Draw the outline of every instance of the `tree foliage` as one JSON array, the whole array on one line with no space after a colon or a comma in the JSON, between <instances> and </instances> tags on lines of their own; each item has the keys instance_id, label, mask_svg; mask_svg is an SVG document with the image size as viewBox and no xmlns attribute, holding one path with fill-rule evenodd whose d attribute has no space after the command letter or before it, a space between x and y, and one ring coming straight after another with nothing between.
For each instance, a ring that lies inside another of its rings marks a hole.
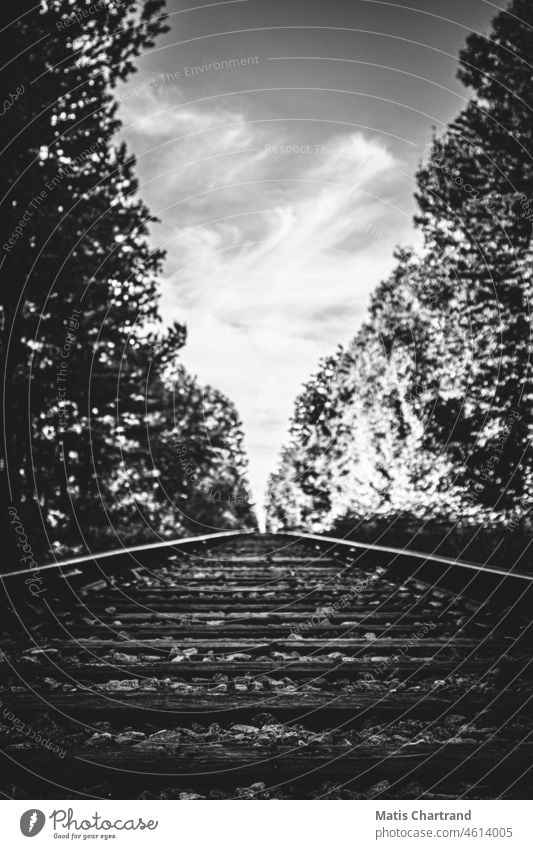
<instances>
[{"instance_id":1,"label":"tree foliage","mask_svg":"<svg viewBox=\"0 0 533 849\"><path fill-rule=\"evenodd\" d=\"M0 48L6 61L0 74L2 102L2 278L1 297L4 412L6 424L3 466L8 500L19 507L34 537L34 550L44 552L50 545L77 548L198 529L189 501L203 502L202 521L223 524L255 522L250 506L228 501L224 510L211 503L207 483L225 476L227 487L240 488L245 469L240 423L231 402L209 387L204 389L176 363L187 334L180 324L159 331L158 284L164 253L150 246L149 229L154 219L138 195L134 156L115 136L120 126L113 89L134 71L135 57L155 44L156 37L166 29L162 0L108 0L98 3L45 0L40 4L22 0L17 9L1 8ZM179 432L198 474L195 488L185 477L170 435ZM234 471L227 473L228 456Z\"/></svg>"},{"instance_id":2,"label":"tree foliage","mask_svg":"<svg viewBox=\"0 0 533 849\"><path fill-rule=\"evenodd\" d=\"M367 321L349 346L321 366L297 401L290 442L269 485L268 506L272 526L330 528L342 517L408 512L422 518L436 516L507 520L527 514L533 487L531 446L532 429L531 332L533 185L533 95L531 85L533 7L525 0L514 0L506 11L495 16L490 36L471 35L460 55L459 78L474 91L466 107L440 138L434 138L428 158L417 173L417 225L422 231L424 245L419 255L399 250L395 271L374 293ZM316 396L326 384L323 403L317 406ZM312 479L313 492L305 485Z\"/></svg>"}]
</instances>

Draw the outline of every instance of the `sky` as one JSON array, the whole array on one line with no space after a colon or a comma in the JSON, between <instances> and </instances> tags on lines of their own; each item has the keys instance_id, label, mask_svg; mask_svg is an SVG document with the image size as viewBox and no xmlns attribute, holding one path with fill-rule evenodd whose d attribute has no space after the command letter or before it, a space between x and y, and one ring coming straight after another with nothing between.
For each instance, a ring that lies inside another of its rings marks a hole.
<instances>
[{"instance_id":1,"label":"sky","mask_svg":"<svg viewBox=\"0 0 533 849\"><path fill-rule=\"evenodd\" d=\"M413 227L415 172L430 142L463 107L469 94L456 78L458 53L470 31L486 32L500 6L481 0L418 0L405 4L372 0L232 0L215 3L167 0L170 30L137 62L138 72L118 90L123 137L137 157L141 195L159 222L151 227L151 242L167 250L160 308L165 321L186 322L189 334L182 361L201 382L222 390L236 405L244 425L252 491L260 514L266 482L285 441L295 398L322 358L350 340L363 320L372 290L392 270L394 245L420 245Z\"/></svg>"}]
</instances>

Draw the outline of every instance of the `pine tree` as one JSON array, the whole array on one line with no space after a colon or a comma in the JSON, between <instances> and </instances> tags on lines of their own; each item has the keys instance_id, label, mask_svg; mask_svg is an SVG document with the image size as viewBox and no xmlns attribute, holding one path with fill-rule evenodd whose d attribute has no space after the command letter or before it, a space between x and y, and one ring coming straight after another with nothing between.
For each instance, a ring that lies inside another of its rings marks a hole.
<instances>
[{"instance_id":1,"label":"pine tree","mask_svg":"<svg viewBox=\"0 0 533 849\"><path fill-rule=\"evenodd\" d=\"M489 38L472 34L461 56L459 77L475 91L469 103L441 138L434 138L429 160L419 169L416 224L423 229L424 247L419 257L401 250L395 272L374 293L367 322L347 350L340 387L329 387L328 407L336 412L337 450L324 461L329 450L316 425L316 405L305 398L297 404L291 445L271 481L269 509L274 521L284 521L277 504L290 482L291 516L303 521L310 516L330 528L340 512L352 517L407 510L421 518L437 514L449 519L505 520L531 499L533 483L531 447L533 391L530 372L532 271L531 230L533 219L532 99L531 82L533 8L524 0L514 0L507 11L496 15ZM310 492L302 510L303 491L292 474L304 446L303 436L310 427L315 431L321 468L313 458L307 477L318 476L317 490L328 492L328 504Z\"/></svg>"},{"instance_id":2,"label":"pine tree","mask_svg":"<svg viewBox=\"0 0 533 849\"><path fill-rule=\"evenodd\" d=\"M471 360L468 380L458 381L453 405L448 398L439 398L426 436L438 445L446 434L450 450L462 457L457 471L467 499L497 511L512 509L515 502L531 492L531 404L533 397L530 366L532 273L531 230L533 215L529 202L533 194L531 63L533 59L533 46L530 35L533 18L532 6L519 0L495 18L489 38L471 35L461 55L459 78L474 89L474 97L441 139L435 139L429 163L418 174L419 223L424 231L427 271L434 275L447 301L448 326L461 329L455 340L463 339L461 355Z\"/></svg>"},{"instance_id":3,"label":"pine tree","mask_svg":"<svg viewBox=\"0 0 533 849\"><path fill-rule=\"evenodd\" d=\"M17 505L33 535L34 551L44 553L53 540L69 550L115 542L119 528L131 538L165 528L184 531L158 485L161 474L146 442L149 426L159 447L172 413L164 375L172 366L186 337L180 324L158 334L158 279L164 252L151 249L148 237L152 216L137 195L135 160L124 144L115 141L119 123L114 88L132 73L136 56L153 45L166 26L162 13L164 0L105 0L101 3L48 0L39 5L23 0L16 17L4 7L1 12L0 50L11 59L0 73L1 92L7 106L3 120L1 313L6 445L3 451L9 501ZM201 419L199 389L194 400L197 420ZM221 417L229 415L219 404Z\"/></svg>"},{"instance_id":4,"label":"pine tree","mask_svg":"<svg viewBox=\"0 0 533 849\"><path fill-rule=\"evenodd\" d=\"M99 452L108 452L116 391L111 389L124 346L135 325L156 317L156 279L163 254L151 251L146 238L150 215L136 195L134 160L124 146L112 142L118 125L112 87L131 73L135 56L154 43L154 37L165 28L160 15L162 0L77 5L61 0L50 0L40 6L24 3L25 14L12 23L6 9L2 14L2 53L13 58L8 71L2 75L3 91L15 82L24 93L6 115L2 172L8 185L3 192L3 312L7 338L5 367L8 441L6 449L12 501L34 506L31 525L36 526L36 512L48 505L50 521L73 539L82 535L81 527L99 498L97 474L104 462ZM71 527L74 512L81 528Z\"/></svg>"}]
</instances>

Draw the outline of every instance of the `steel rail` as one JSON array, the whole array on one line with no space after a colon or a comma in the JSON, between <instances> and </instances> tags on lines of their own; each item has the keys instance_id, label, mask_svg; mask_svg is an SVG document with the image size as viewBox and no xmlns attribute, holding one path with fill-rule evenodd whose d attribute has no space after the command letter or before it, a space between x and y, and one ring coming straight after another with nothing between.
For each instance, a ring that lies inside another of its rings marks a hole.
<instances>
[{"instance_id":1,"label":"steel rail","mask_svg":"<svg viewBox=\"0 0 533 849\"><path fill-rule=\"evenodd\" d=\"M474 563L454 558L417 551L373 544L362 543L350 540L314 534L287 532L281 532L279 536L290 536L298 538L343 545L353 548L416 558L428 562L435 562L444 564L448 566L458 566L464 569L475 571L482 574L493 574L502 578L513 577L533 584L533 574L510 571L497 567Z\"/></svg>"},{"instance_id":2,"label":"steel rail","mask_svg":"<svg viewBox=\"0 0 533 849\"><path fill-rule=\"evenodd\" d=\"M80 556L36 567L0 573L0 579L8 578L77 566L94 561L98 561L108 558L167 548L173 548L185 545L237 536L279 536L345 546L349 548L390 554L401 557L410 557L428 563L437 563L472 571L481 574L490 574L502 578L514 578L533 585L533 575L521 572L508 571L499 567L473 563L455 558L402 548L359 542L352 540L316 534L284 531L277 533L260 533L248 530L232 530L226 531L128 547L87 555Z\"/></svg>"},{"instance_id":3,"label":"steel rail","mask_svg":"<svg viewBox=\"0 0 533 849\"><path fill-rule=\"evenodd\" d=\"M22 575L74 566L93 561L99 561L106 558L117 557L128 554L134 554L138 552L155 550L169 547L173 547L212 539L251 534L256 533L253 531L233 530L209 534L145 544L80 556L40 566L7 572L0 572L0 578L16 577Z\"/></svg>"}]
</instances>

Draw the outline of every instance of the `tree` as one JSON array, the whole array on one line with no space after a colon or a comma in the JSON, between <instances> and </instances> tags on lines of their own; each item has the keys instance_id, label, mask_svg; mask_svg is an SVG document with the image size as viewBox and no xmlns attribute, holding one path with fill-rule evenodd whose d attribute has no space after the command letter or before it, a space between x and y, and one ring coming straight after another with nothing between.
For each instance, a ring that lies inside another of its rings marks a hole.
<instances>
[{"instance_id":1,"label":"tree","mask_svg":"<svg viewBox=\"0 0 533 849\"><path fill-rule=\"evenodd\" d=\"M321 434L314 402L306 391L296 405L290 449L282 454L280 467L271 480L269 509L274 522L285 521L276 504L291 480L291 504L306 494L305 510L292 510L292 520L305 522L310 516L323 527L332 527L340 513L351 517L407 510L421 518L437 514L449 519L508 520L519 505L531 500L533 481L531 448L533 391L530 366L532 273L531 236L533 191L531 66L533 62L533 8L523 0L514 0L507 11L496 15L489 38L472 34L461 54L459 77L474 90L473 98L441 138L434 138L430 156L417 173L417 226L422 229L425 243L419 257L405 250L397 253L398 264L388 281L379 285L372 299L368 320L344 355L338 386L328 386L327 407L336 411L334 425L328 416L328 427L340 434L333 454ZM317 475L316 493L306 491L294 473L309 427L315 432L320 463L311 457L307 477Z\"/></svg>"},{"instance_id":2,"label":"tree","mask_svg":"<svg viewBox=\"0 0 533 849\"><path fill-rule=\"evenodd\" d=\"M113 88L134 71L134 60L166 27L162 11L165 0L105 0L73 4L67 0L47 0L39 5L23 0L15 21L5 7L1 12L0 50L9 60L0 73L3 100L2 205L3 213L1 314L6 443L3 452L8 499L19 507L32 530L34 550L44 553L52 540L72 550L114 539L117 523L128 529L131 536L147 533L132 494L136 486L147 498L155 532L169 511L158 497L157 473L142 438L149 419L164 433L170 411L157 409L163 390L145 397L148 367L164 372L185 342L185 329L177 325L158 335L158 280L164 252L152 249L148 237L153 218L139 196L133 155L115 137L120 125ZM151 350L157 339L158 354Z\"/></svg>"},{"instance_id":3,"label":"tree","mask_svg":"<svg viewBox=\"0 0 533 849\"><path fill-rule=\"evenodd\" d=\"M530 5L519 0L495 17L489 38L471 34L461 55L459 78L474 89L474 96L441 140L435 140L429 162L418 173L419 224L424 232L426 259L429 273L433 273L446 293L450 325L460 328L459 336L470 349L470 369L467 381L459 379L452 411L449 398L439 398L427 438L442 442L443 422L455 421L448 434L450 451L463 456L458 475L467 491L484 507L510 511L518 499L531 492L531 402L533 398L530 367L532 274L531 235L533 213L528 200L533 194L531 63L533 59L531 32L533 13Z\"/></svg>"},{"instance_id":4,"label":"tree","mask_svg":"<svg viewBox=\"0 0 533 849\"><path fill-rule=\"evenodd\" d=\"M450 465L447 457L434 455L424 448L424 409L430 402L429 389L423 387L418 353L425 347L429 333L429 317L417 298L414 283L418 268L411 252L398 252L399 263L390 278L379 286L373 296L367 321L347 348L339 351L335 359L328 359L297 401L291 429L292 442L283 453L278 471L271 477L269 489L269 511L271 526L330 530L347 517L353 520L408 511L424 517L457 499L457 493L450 492ZM314 482L314 490L305 485L308 478Z\"/></svg>"}]
</instances>

